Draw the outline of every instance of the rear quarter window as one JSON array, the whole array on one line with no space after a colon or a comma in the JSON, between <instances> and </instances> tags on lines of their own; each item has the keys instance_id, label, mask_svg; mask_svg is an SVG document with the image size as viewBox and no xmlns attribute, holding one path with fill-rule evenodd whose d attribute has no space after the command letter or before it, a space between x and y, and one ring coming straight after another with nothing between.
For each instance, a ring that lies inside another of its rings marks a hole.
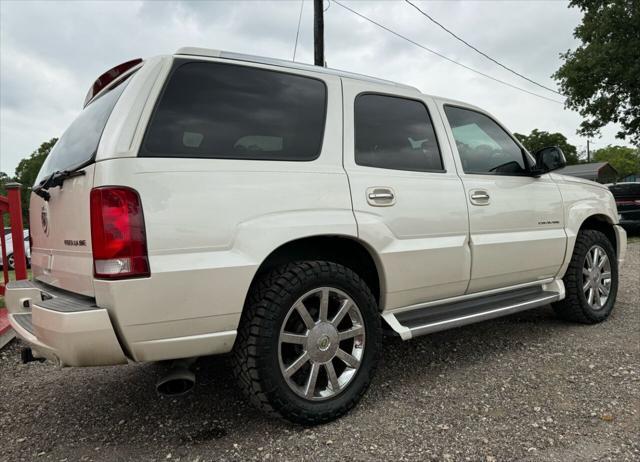
<instances>
[{"instance_id":1,"label":"rear quarter window","mask_svg":"<svg viewBox=\"0 0 640 462\"><path fill-rule=\"evenodd\" d=\"M151 157L211 158L260 160L309 161L318 157L321 150L326 114L326 86L321 80L287 73L230 64L207 62L187 62L178 60L157 105L146 133L140 156Z\"/></svg>"}]
</instances>

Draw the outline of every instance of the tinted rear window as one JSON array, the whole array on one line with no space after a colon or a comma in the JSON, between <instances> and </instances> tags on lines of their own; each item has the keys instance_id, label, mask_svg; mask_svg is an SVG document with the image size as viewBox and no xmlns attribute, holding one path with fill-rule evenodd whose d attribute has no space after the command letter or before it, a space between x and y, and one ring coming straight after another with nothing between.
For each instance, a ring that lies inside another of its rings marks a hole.
<instances>
[{"instance_id":1,"label":"tinted rear window","mask_svg":"<svg viewBox=\"0 0 640 462\"><path fill-rule=\"evenodd\" d=\"M71 124L56 143L45 161L34 184L38 184L47 176L56 171L70 170L87 164L93 159L108 119L116 103L126 87L128 79L88 105Z\"/></svg>"},{"instance_id":2,"label":"tinted rear window","mask_svg":"<svg viewBox=\"0 0 640 462\"><path fill-rule=\"evenodd\" d=\"M618 183L617 185L608 186L614 196L615 197L629 197L640 198L640 183Z\"/></svg>"},{"instance_id":3,"label":"tinted rear window","mask_svg":"<svg viewBox=\"0 0 640 462\"><path fill-rule=\"evenodd\" d=\"M356 98L354 110L355 128L355 160L358 165L398 170L421 171L442 171L443 167L437 140L429 114L424 104L419 101L389 96L373 94L362 94Z\"/></svg>"},{"instance_id":4,"label":"tinted rear window","mask_svg":"<svg viewBox=\"0 0 640 462\"><path fill-rule=\"evenodd\" d=\"M323 82L312 78L255 68L210 62L190 62L178 65L166 86L147 131L141 152L141 156L158 157L214 158L268 160L307 161L317 158L321 149L326 114L326 88Z\"/></svg>"}]
</instances>

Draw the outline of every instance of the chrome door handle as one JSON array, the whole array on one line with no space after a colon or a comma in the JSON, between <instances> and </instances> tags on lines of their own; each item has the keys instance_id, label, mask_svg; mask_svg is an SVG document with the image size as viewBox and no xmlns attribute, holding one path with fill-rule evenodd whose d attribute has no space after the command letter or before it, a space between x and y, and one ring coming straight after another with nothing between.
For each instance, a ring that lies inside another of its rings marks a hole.
<instances>
[{"instance_id":1,"label":"chrome door handle","mask_svg":"<svg viewBox=\"0 0 640 462\"><path fill-rule=\"evenodd\" d=\"M387 187L371 187L366 189L366 193L367 201L369 205L377 207L382 207L391 206L395 204L395 196L394 192L391 188Z\"/></svg>"},{"instance_id":2,"label":"chrome door handle","mask_svg":"<svg viewBox=\"0 0 640 462\"><path fill-rule=\"evenodd\" d=\"M390 192L385 192L387 193L371 193L368 195L369 199L374 200L392 200L394 199L394 195Z\"/></svg>"},{"instance_id":3,"label":"chrome door handle","mask_svg":"<svg viewBox=\"0 0 640 462\"><path fill-rule=\"evenodd\" d=\"M470 200L472 204L477 205L488 205L490 202L490 196L487 191L483 190L471 190L470 193Z\"/></svg>"}]
</instances>

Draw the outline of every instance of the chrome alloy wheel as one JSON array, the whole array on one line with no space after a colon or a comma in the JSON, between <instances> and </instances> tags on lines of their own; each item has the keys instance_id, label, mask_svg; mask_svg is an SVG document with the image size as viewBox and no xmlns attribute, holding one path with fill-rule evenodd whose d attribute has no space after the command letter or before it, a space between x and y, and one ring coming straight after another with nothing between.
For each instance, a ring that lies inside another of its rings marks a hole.
<instances>
[{"instance_id":1,"label":"chrome alloy wheel","mask_svg":"<svg viewBox=\"0 0 640 462\"><path fill-rule=\"evenodd\" d=\"M607 255L603 248L598 245L593 245L586 254L584 264L582 269L583 279L583 291L586 299L591 308L595 310L601 310L608 300L611 287L611 264Z\"/></svg>"},{"instance_id":2,"label":"chrome alloy wheel","mask_svg":"<svg viewBox=\"0 0 640 462\"><path fill-rule=\"evenodd\" d=\"M330 287L322 287L309 291L297 300L287 313L279 333L278 348L280 370L288 386L297 394L305 399L317 401L334 397L346 388L355 376L362 362L365 344L365 327L360 310L351 297L341 290Z\"/></svg>"}]
</instances>

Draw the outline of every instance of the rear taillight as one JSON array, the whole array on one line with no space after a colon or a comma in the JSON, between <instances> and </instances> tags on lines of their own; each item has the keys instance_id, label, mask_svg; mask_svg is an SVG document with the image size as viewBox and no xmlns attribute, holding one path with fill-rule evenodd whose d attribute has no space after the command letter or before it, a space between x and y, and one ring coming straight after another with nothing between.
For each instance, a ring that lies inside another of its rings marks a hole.
<instances>
[{"instance_id":1,"label":"rear taillight","mask_svg":"<svg viewBox=\"0 0 640 462\"><path fill-rule=\"evenodd\" d=\"M91 230L94 266L94 274L96 278L119 279L137 277L145 277L150 275L147 251L143 211L138 193L132 189L124 187L100 187L92 189L90 199Z\"/></svg>"}]
</instances>

